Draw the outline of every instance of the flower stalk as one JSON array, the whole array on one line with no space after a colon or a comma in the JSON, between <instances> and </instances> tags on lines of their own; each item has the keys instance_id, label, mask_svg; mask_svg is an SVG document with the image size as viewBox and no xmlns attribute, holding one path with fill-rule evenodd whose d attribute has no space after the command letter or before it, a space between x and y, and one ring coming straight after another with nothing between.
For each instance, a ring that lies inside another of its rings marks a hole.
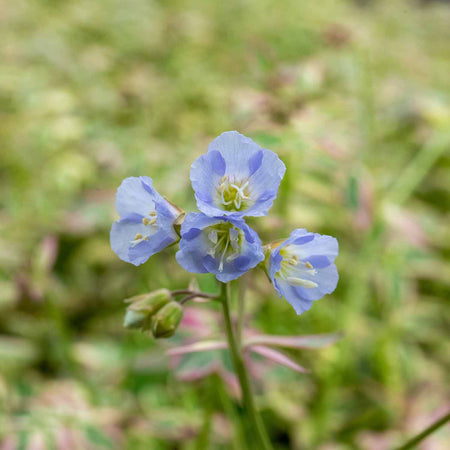
<instances>
[{"instance_id":1,"label":"flower stalk","mask_svg":"<svg viewBox=\"0 0 450 450\"><path fill-rule=\"evenodd\" d=\"M414 437L402 446L397 448L397 450L405 450L414 448L424 439L449 421L450 421L450 412L436 421L423 431Z\"/></svg>"},{"instance_id":2,"label":"flower stalk","mask_svg":"<svg viewBox=\"0 0 450 450\"><path fill-rule=\"evenodd\" d=\"M234 367L241 387L243 404L245 410L254 433L258 441L258 448L265 450L271 450L272 448L270 441L261 419L256 409L248 373L245 366L241 347L237 340L233 327L231 319L230 306L230 283L220 283L221 289L220 294L218 299L222 305L228 344L231 354Z\"/></svg>"}]
</instances>

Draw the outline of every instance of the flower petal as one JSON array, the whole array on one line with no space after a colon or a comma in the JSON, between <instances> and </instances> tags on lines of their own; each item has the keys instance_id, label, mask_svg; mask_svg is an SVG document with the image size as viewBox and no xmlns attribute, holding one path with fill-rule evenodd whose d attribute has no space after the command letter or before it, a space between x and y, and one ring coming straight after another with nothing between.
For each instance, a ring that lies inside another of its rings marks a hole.
<instances>
[{"instance_id":1,"label":"flower petal","mask_svg":"<svg viewBox=\"0 0 450 450\"><path fill-rule=\"evenodd\" d=\"M121 218L122 217L134 213L144 216L154 209L154 204L153 197L157 194L153 187L151 178L144 176L140 177L130 177L123 180L117 191L116 200L116 209Z\"/></svg>"}]
</instances>

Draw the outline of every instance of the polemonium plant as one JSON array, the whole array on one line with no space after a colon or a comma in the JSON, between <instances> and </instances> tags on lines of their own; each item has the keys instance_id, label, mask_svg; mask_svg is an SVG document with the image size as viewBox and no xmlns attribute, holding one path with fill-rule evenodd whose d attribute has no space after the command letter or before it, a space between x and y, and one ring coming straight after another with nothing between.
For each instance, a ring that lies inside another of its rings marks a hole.
<instances>
[{"instance_id":1,"label":"polemonium plant","mask_svg":"<svg viewBox=\"0 0 450 450\"><path fill-rule=\"evenodd\" d=\"M124 327L138 329L157 338L172 337L182 320L184 304L188 301L215 301L221 304L227 340L198 341L172 350L171 355L189 354L194 352L227 349L231 354L244 406L251 424L249 439L256 448L269 449L271 444L255 406L248 372L244 359L244 352L252 351L275 363L284 365L300 372L306 371L285 355L270 346L316 348L334 341L337 336L275 336L255 335L254 331L242 330L243 307L239 308L237 327L233 324L230 308L230 283L257 266L263 269L280 297L284 297L299 315L311 308L313 302L334 291L338 281L338 273L334 262L338 254L338 244L335 238L299 229L294 230L288 239L277 240L263 246L257 233L245 223L245 216L261 217L267 214L274 201L286 169L283 163L274 152L262 148L250 139L235 131L222 134L211 142L206 153L193 162L191 169L191 179L199 212L185 213L158 193L153 186L152 180L146 176L126 178L117 190L116 208L120 218L111 226L111 247L123 261L138 265L147 261L149 257L171 245L178 245L176 260L188 273L213 273L221 287L218 294L201 292L195 287L174 291L163 289L129 298Z\"/></svg>"}]
</instances>

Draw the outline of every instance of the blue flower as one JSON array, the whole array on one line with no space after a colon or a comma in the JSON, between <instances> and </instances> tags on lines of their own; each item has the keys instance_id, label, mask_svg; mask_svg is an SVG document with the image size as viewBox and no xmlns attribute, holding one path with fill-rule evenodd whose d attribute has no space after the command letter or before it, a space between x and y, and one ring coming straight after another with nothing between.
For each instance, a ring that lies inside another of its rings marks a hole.
<instances>
[{"instance_id":1,"label":"blue flower","mask_svg":"<svg viewBox=\"0 0 450 450\"><path fill-rule=\"evenodd\" d=\"M200 273L213 273L220 282L228 282L237 278L264 260L264 255L260 240L256 232L247 226L243 219L223 216L219 217L209 217L201 213L188 213L181 227L181 234L180 249L175 256L178 262L187 272Z\"/></svg>"},{"instance_id":2,"label":"blue flower","mask_svg":"<svg viewBox=\"0 0 450 450\"><path fill-rule=\"evenodd\" d=\"M144 176L139 177L131 177L124 179L117 192L116 199L116 208L121 218L112 225L110 236L111 246L114 252L124 261L129 262L137 266L147 261L149 257L158 252L179 239L173 225L181 211L162 197L153 187L151 178Z\"/></svg>"},{"instance_id":3,"label":"blue flower","mask_svg":"<svg viewBox=\"0 0 450 450\"><path fill-rule=\"evenodd\" d=\"M235 217L252 216L263 216L267 214L276 196L280 182L285 172L285 166L275 153L269 150L263 149L250 139L235 131L223 133L211 142L205 155L200 156L192 165L190 175L199 210L209 216L231 216Z\"/></svg>"},{"instance_id":4,"label":"blue flower","mask_svg":"<svg viewBox=\"0 0 450 450\"><path fill-rule=\"evenodd\" d=\"M272 244L270 254L267 260L268 266L268 273L280 297L284 297L294 308L296 312L300 314L310 309L312 302L319 299L335 290L339 277L334 261L338 254L338 243L336 239L330 236L311 233L304 229L297 229L292 232L290 237L277 246Z\"/></svg>"}]
</instances>

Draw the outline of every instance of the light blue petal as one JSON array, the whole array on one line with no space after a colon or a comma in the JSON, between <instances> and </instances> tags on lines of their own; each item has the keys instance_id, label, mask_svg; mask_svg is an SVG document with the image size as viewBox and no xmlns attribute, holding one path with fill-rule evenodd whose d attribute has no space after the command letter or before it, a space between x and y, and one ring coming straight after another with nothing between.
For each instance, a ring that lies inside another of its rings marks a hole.
<instances>
[{"instance_id":1,"label":"light blue petal","mask_svg":"<svg viewBox=\"0 0 450 450\"><path fill-rule=\"evenodd\" d=\"M145 235L146 227L140 222L138 223L130 221L125 218L113 223L110 234L110 241L112 249L119 257L121 259L126 262L133 263L130 259L128 252L131 246L131 242L138 233Z\"/></svg>"},{"instance_id":2,"label":"light blue petal","mask_svg":"<svg viewBox=\"0 0 450 450\"><path fill-rule=\"evenodd\" d=\"M216 150L211 150L208 154L211 164L211 166L214 172L215 173L220 176L223 176L225 172L226 168L226 163L223 157L220 152Z\"/></svg>"},{"instance_id":3,"label":"light blue petal","mask_svg":"<svg viewBox=\"0 0 450 450\"><path fill-rule=\"evenodd\" d=\"M333 292L337 285L339 277L336 266L332 264L322 269L316 269L315 275L312 275L309 271L298 269L297 274L294 270L292 275L315 283L319 286L316 288L311 288L295 287L301 297L311 301L319 300L321 298L325 295Z\"/></svg>"},{"instance_id":4,"label":"light blue petal","mask_svg":"<svg viewBox=\"0 0 450 450\"><path fill-rule=\"evenodd\" d=\"M212 141L208 147L208 153L218 151L222 156L226 164L226 169L225 174L229 175L233 175L237 178L247 178L250 174L249 159L255 154L259 152L261 148L253 141L249 138L235 131L230 131L223 133Z\"/></svg>"},{"instance_id":5,"label":"light blue petal","mask_svg":"<svg viewBox=\"0 0 450 450\"><path fill-rule=\"evenodd\" d=\"M180 245L179 250L176 254L176 260L186 271L193 273L204 273L208 272L203 263L203 260L210 246L202 232L194 238L189 240L182 238L180 241Z\"/></svg>"},{"instance_id":6,"label":"light blue petal","mask_svg":"<svg viewBox=\"0 0 450 450\"><path fill-rule=\"evenodd\" d=\"M146 216L150 211L154 211L154 198L160 195L153 189L151 178L142 176L143 177L130 177L123 180L117 191L116 200L116 209L120 217L133 213L141 214L142 216Z\"/></svg>"},{"instance_id":7,"label":"light blue petal","mask_svg":"<svg viewBox=\"0 0 450 450\"><path fill-rule=\"evenodd\" d=\"M295 230L291 235L291 237L282 245L284 246L291 243L298 245L298 251L301 256L306 259L314 255L321 255L326 256L333 262L338 255L339 249L338 241L333 237L316 233L309 233L302 229L300 230ZM312 240L311 236L312 234L314 238Z\"/></svg>"},{"instance_id":8,"label":"light blue petal","mask_svg":"<svg viewBox=\"0 0 450 450\"><path fill-rule=\"evenodd\" d=\"M204 213L212 216L217 215L221 215L222 211L213 204L213 197L216 193L216 190L219 185L222 176L214 170L213 166L215 163L214 152L212 158L209 152L208 154L198 157L191 166L190 177L195 194L198 208Z\"/></svg>"},{"instance_id":9,"label":"light blue petal","mask_svg":"<svg viewBox=\"0 0 450 450\"><path fill-rule=\"evenodd\" d=\"M249 167L249 175L252 176L261 166L264 154L262 150L259 150L253 154L249 159L248 163Z\"/></svg>"},{"instance_id":10,"label":"light blue petal","mask_svg":"<svg viewBox=\"0 0 450 450\"><path fill-rule=\"evenodd\" d=\"M269 275L272 280L274 279L275 275L281 268L281 263L283 259L279 252L278 248L274 249L269 257Z\"/></svg>"},{"instance_id":11,"label":"light blue petal","mask_svg":"<svg viewBox=\"0 0 450 450\"><path fill-rule=\"evenodd\" d=\"M252 244L256 241L254 240L259 240L259 238L256 232L250 228L242 218L234 217L227 217L227 220L232 223L232 224L238 228L242 229L244 232L246 241L251 244Z\"/></svg>"},{"instance_id":12,"label":"light blue petal","mask_svg":"<svg viewBox=\"0 0 450 450\"><path fill-rule=\"evenodd\" d=\"M203 263L203 259L210 247L210 243L202 232L204 228L220 223L220 219L208 217L201 213L188 213L181 227L181 237L179 250L176 254L177 261L186 271L193 273L206 273L208 272Z\"/></svg>"},{"instance_id":13,"label":"light blue petal","mask_svg":"<svg viewBox=\"0 0 450 450\"><path fill-rule=\"evenodd\" d=\"M165 248L176 240L174 237L169 235L163 231L157 231L154 235L150 236L148 241L145 240L134 246L131 246L129 250L128 255L130 262L137 266L145 262L152 256Z\"/></svg>"},{"instance_id":14,"label":"light blue petal","mask_svg":"<svg viewBox=\"0 0 450 450\"><path fill-rule=\"evenodd\" d=\"M220 223L223 219L220 217L211 217L206 215L202 213L191 213L193 212L187 214L185 218L181 227L181 236L183 237L185 233L192 229L192 228L201 229L201 230L208 226L211 226Z\"/></svg>"},{"instance_id":15,"label":"light blue petal","mask_svg":"<svg viewBox=\"0 0 450 450\"><path fill-rule=\"evenodd\" d=\"M292 286L285 281L277 278L278 293L283 297L291 304L298 315L310 309L313 303L313 301L303 297L296 288Z\"/></svg>"},{"instance_id":16,"label":"light blue petal","mask_svg":"<svg viewBox=\"0 0 450 450\"><path fill-rule=\"evenodd\" d=\"M276 197L281 180L285 174L286 168L284 164L273 151L263 149L262 160L260 166L252 175L249 180L250 197L255 199L255 203L246 213L246 215L253 216L266 216Z\"/></svg>"},{"instance_id":17,"label":"light blue petal","mask_svg":"<svg viewBox=\"0 0 450 450\"><path fill-rule=\"evenodd\" d=\"M245 255L240 255L242 256L237 257L233 262L235 270L240 272L244 272L248 271L252 262L251 258L249 256Z\"/></svg>"},{"instance_id":18,"label":"light blue petal","mask_svg":"<svg viewBox=\"0 0 450 450\"><path fill-rule=\"evenodd\" d=\"M310 255L312 256L308 256L307 261L316 269L322 269L332 264L332 262L327 256L321 255Z\"/></svg>"}]
</instances>

